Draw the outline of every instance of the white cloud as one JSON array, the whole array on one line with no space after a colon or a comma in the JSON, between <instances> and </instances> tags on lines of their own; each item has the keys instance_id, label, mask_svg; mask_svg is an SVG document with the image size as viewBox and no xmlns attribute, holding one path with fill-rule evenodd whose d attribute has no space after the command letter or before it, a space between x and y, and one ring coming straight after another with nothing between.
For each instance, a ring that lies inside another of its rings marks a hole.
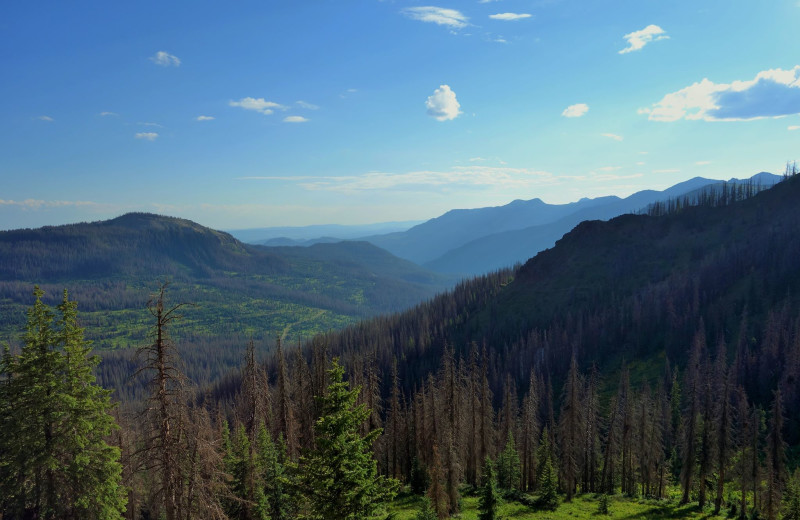
<instances>
[{"instance_id":1,"label":"white cloud","mask_svg":"<svg viewBox=\"0 0 800 520\"><path fill-rule=\"evenodd\" d=\"M646 164L645 162L641 161L637 162L636 163L637 166L642 166Z\"/></svg>"},{"instance_id":2,"label":"white cloud","mask_svg":"<svg viewBox=\"0 0 800 520\"><path fill-rule=\"evenodd\" d=\"M800 113L800 65L788 70L772 69L759 72L753 80L742 81L738 80L731 83L714 83L707 78L675 92L667 94L658 102L646 108L639 109L639 114L647 114L649 120L670 122L682 119L691 120L726 121L749 120L770 117L778 117Z\"/></svg>"},{"instance_id":3,"label":"white cloud","mask_svg":"<svg viewBox=\"0 0 800 520\"><path fill-rule=\"evenodd\" d=\"M442 85L430 96L426 99L427 114L439 121L443 121L455 119L461 113L460 106L455 94L448 85Z\"/></svg>"},{"instance_id":4,"label":"white cloud","mask_svg":"<svg viewBox=\"0 0 800 520\"><path fill-rule=\"evenodd\" d=\"M153 122L139 122L136 124L143 126L147 126L154 127L163 128L163 125Z\"/></svg>"},{"instance_id":5,"label":"white cloud","mask_svg":"<svg viewBox=\"0 0 800 520\"><path fill-rule=\"evenodd\" d=\"M407 17L420 21L433 23L459 29L467 26L469 19L463 14L457 10L431 6L423 6L421 7L412 7L406 8L401 11Z\"/></svg>"},{"instance_id":6,"label":"white cloud","mask_svg":"<svg viewBox=\"0 0 800 520\"><path fill-rule=\"evenodd\" d=\"M482 157L473 157L468 159L471 162L481 162L486 161L486 159Z\"/></svg>"},{"instance_id":7,"label":"white cloud","mask_svg":"<svg viewBox=\"0 0 800 520\"><path fill-rule=\"evenodd\" d=\"M215 119L215 117L211 116L201 115L197 117L194 119L197 121L210 121Z\"/></svg>"},{"instance_id":8,"label":"white cloud","mask_svg":"<svg viewBox=\"0 0 800 520\"><path fill-rule=\"evenodd\" d=\"M610 171L613 171L621 169L621 167L619 166L608 166L604 167L601 167L596 170L606 172Z\"/></svg>"},{"instance_id":9,"label":"white cloud","mask_svg":"<svg viewBox=\"0 0 800 520\"><path fill-rule=\"evenodd\" d=\"M508 12L506 13L501 13L490 15L489 14L489 18L496 20L507 21L514 21L532 17L532 15L527 13L512 13Z\"/></svg>"},{"instance_id":10,"label":"white cloud","mask_svg":"<svg viewBox=\"0 0 800 520\"><path fill-rule=\"evenodd\" d=\"M300 100L295 103L302 108L312 110L316 110L320 108L319 106Z\"/></svg>"},{"instance_id":11,"label":"white cloud","mask_svg":"<svg viewBox=\"0 0 800 520\"><path fill-rule=\"evenodd\" d=\"M428 191L438 189L451 189L456 186L469 187L501 187L522 189L556 183L557 179L550 172L521 168L496 167L472 165L468 166L456 167L449 171L417 171L402 173L370 172L362 175L348 176L325 176L297 179L290 177L277 177L269 176L240 178L240 180L300 181L299 186L311 191L329 191L350 193L391 189L410 191Z\"/></svg>"},{"instance_id":12,"label":"white cloud","mask_svg":"<svg viewBox=\"0 0 800 520\"><path fill-rule=\"evenodd\" d=\"M479 3L490 3L496 1L500 1L498 0L479 0Z\"/></svg>"},{"instance_id":13,"label":"white cloud","mask_svg":"<svg viewBox=\"0 0 800 520\"><path fill-rule=\"evenodd\" d=\"M580 117L584 115L588 112L589 108L587 104L583 103L575 104L569 106L563 111L561 115L565 117L571 118Z\"/></svg>"},{"instance_id":14,"label":"white cloud","mask_svg":"<svg viewBox=\"0 0 800 520\"><path fill-rule=\"evenodd\" d=\"M240 107L246 110L250 110L262 113L262 114L269 115L273 113L275 109L285 110L289 108L275 102L267 101L263 98L246 97L241 99L238 101L230 101L228 106L235 107Z\"/></svg>"},{"instance_id":15,"label":"white cloud","mask_svg":"<svg viewBox=\"0 0 800 520\"><path fill-rule=\"evenodd\" d=\"M310 120L306 118L301 116L288 116L283 119L283 122L292 123L302 123L307 122Z\"/></svg>"},{"instance_id":16,"label":"white cloud","mask_svg":"<svg viewBox=\"0 0 800 520\"><path fill-rule=\"evenodd\" d=\"M618 141L623 141L623 137L619 135L611 133L602 133L601 135L608 138Z\"/></svg>"},{"instance_id":17,"label":"white cloud","mask_svg":"<svg viewBox=\"0 0 800 520\"><path fill-rule=\"evenodd\" d=\"M708 165L711 164L711 161L706 160L704 161L697 161L693 164L700 166Z\"/></svg>"},{"instance_id":18,"label":"white cloud","mask_svg":"<svg viewBox=\"0 0 800 520\"><path fill-rule=\"evenodd\" d=\"M678 169L659 169L657 170L652 170L652 173L677 173L681 171Z\"/></svg>"},{"instance_id":19,"label":"white cloud","mask_svg":"<svg viewBox=\"0 0 800 520\"><path fill-rule=\"evenodd\" d=\"M145 140L152 141L156 140L159 136L159 134L155 132L139 132L141 133L136 133L134 137L137 139L141 139Z\"/></svg>"},{"instance_id":20,"label":"white cloud","mask_svg":"<svg viewBox=\"0 0 800 520\"><path fill-rule=\"evenodd\" d=\"M166 67L173 66L177 67L181 65L181 60L176 56L168 53L164 51L158 51L155 55L149 58L152 61L158 65Z\"/></svg>"},{"instance_id":21,"label":"white cloud","mask_svg":"<svg viewBox=\"0 0 800 520\"><path fill-rule=\"evenodd\" d=\"M619 51L619 54L624 54L642 49L645 45L653 41L657 41L669 38L661 27L651 24L641 30L632 32L623 36L629 46Z\"/></svg>"},{"instance_id":22,"label":"white cloud","mask_svg":"<svg viewBox=\"0 0 800 520\"><path fill-rule=\"evenodd\" d=\"M40 115L42 116L38 116L37 119L48 122L52 122L55 120L51 117L46 115Z\"/></svg>"},{"instance_id":23,"label":"white cloud","mask_svg":"<svg viewBox=\"0 0 800 520\"><path fill-rule=\"evenodd\" d=\"M120 115L117 113L108 111L104 111L98 114L102 117L108 117L110 116L117 117Z\"/></svg>"},{"instance_id":24,"label":"white cloud","mask_svg":"<svg viewBox=\"0 0 800 520\"><path fill-rule=\"evenodd\" d=\"M800 126L796 125L792 125L787 127L787 130L792 131L794 131L800 129Z\"/></svg>"}]
</instances>

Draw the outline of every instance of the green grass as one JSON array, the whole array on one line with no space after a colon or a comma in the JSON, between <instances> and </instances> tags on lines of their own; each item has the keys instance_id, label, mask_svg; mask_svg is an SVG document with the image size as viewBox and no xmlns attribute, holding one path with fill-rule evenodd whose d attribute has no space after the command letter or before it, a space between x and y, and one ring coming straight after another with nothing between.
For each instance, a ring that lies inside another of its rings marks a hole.
<instances>
[{"instance_id":1,"label":"green grass","mask_svg":"<svg viewBox=\"0 0 800 520\"><path fill-rule=\"evenodd\" d=\"M679 506L676 498L664 500L630 498L619 495L611 497L609 515L597 514L599 495L585 494L576 497L568 503L562 501L556 511L538 510L514 501L504 501L499 510L499 517L505 520L551 520L584 519L600 520L607 519L629 520L708 519L726 517L727 509L723 509L720 516L713 515L713 509L699 510L696 504ZM396 520L414 520L422 498L411 495L400 495L389 508ZM464 520L478 520L478 498L474 496L463 496L461 506L461 514L455 517Z\"/></svg>"}]
</instances>

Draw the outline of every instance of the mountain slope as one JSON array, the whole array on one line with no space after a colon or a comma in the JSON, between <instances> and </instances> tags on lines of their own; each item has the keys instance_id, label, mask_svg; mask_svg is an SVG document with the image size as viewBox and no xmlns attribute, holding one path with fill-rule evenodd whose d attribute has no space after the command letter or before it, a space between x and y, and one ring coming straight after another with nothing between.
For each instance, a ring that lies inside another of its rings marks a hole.
<instances>
[{"instance_id":1,"label":"mountain slope","mask_svg":"<svg viewBox=\"0 0 800 520\"><path fill-rule=\"evenodd\" d=\"M634 384L657 384L666 360L681 367L686 362L689 345L701 340L712 350L722 341L738 381L757 404L768 405L777 386L795 390L784 398L793 418L788 430L794 439L800 439L800 391L795 383L800 377L800 220L800 177L791 177L774 187L740 202L712 202L694 207L685 207L661 216L627 214L607 221L586 221L515 271L509 270L463 282L453 291L396 316L379 318L326 336L332 353L354 357L364 350L358 346L381 344L377 362L387 378L395 358L404 360L397 368L405 391L413 392L437 366L446 347L466 363L473 348L486 350L488 378L495 397L503 391L506 373L521 388L534 368L545 379L553 378L556 391L574 352L585 369L594 362L610 381L624 363L630 368Z\"/></svg>"},{"instance_id":2,"label":"mountain slope","mask_svg":"<svg viewBox=\"0 0 800 520\"><path fill-rule=\"evenodd\" d=\"M292 337L336 328L365 316L404 309L436 293L447 285L446 279L364 242L321 244L308 248L272 248L243 244L227 233L211 230L188 220L137 213L101 222L0 232L0 327L7 331L21 325L34 283L44 287L52 302L57 299L65 286L94 324L107 330L94 338L102 348L105 338L122 335L121 345L143 339L147 320L144 304L161 279L173 281L172 298L176 301L204 302L202 306L188 315L186 324L210 337L236 332L255 336L283 334ZM126 314L134 316L133 325L122 325Z\"/></svg>"},{"instance_id":3,"label":"mountain slope","mask_svg":"<svg viewBox=\"0 0 800 520\"><path fill-rule=\"evenodd\" d=\"M603 198L603 203L588 207L583 207L568 215L553 222L489 235L468 242L423 265L433 271L451 274L474 275L513 265L526 260L540 251L553 246L558 239L581 222L588 220L605 220L624 214L641 210L656 202L687 196L691 197L709 190L720 189L725 183L697 177L660 192L651 190L639 192L623 199L612 197ZM750 181L758 183L763 187L772 186L780 177L763 172L746 181L732 179L726 184L739 184Z\"/></svg>"}]
</instances>

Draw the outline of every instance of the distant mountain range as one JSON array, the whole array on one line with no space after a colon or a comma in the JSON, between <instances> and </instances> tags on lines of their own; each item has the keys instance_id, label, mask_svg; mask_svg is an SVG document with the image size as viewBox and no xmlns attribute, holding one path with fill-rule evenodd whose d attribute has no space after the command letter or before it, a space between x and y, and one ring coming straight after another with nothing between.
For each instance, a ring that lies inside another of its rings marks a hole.
<instances>
[{"instance_id":1,"label":"distant mountain range","mask_svg":"<svg viewBox=\"0 0 800 520\"><path fill-rule=\"evenodd\" d=\"M362 238L400 257L407 259L437 272L463 276L477 275L523 262L537 253L554 245L557 240L581 222L588 220L606 220L624 214L644 210L653 203L687 196L722 186L726 182L697 177L662 191L644 190L623 198L612 196L581 200L570 204L548 204L536 198L528 201L516 200L505 206L452 211L402 232ZM763 188L770 187L780 180L780 176L764 172L744 180L732 179L726 183L750 182Z\"/></svg>"},{"instance_id":2,"label":"distant mountain range","mask_svg":"<svg viewBox=\"0 0 800 520\"><path fill-rule=\"evenodd\" d=\"M144 341L148 323L144 303L162 280L172 280L172 301L203 302L197 309L186 312L186 325L206 336L235 335L295 338L339 327L370 315L401 310L426 299L447 287L449 280L366 242L343 242L305 247L270 248L242 243L227 233L216 231L184 219L133 212L108 221L0 232L0 334L19 330L25 319L24 309L31 304L33 284L42 285L51 301L57 301L65 287L77 301L99 347L122 346ZM3 341L14 335L2 334Z\"/></svg>"},{"instance_id":3,"label":"distant mountain range","mask_svg":"<svg viewBox=\"0 0 800 520\"><path fill-rule=\"evenodd\" d=\"M286 246L297 245L308 246L313 244L358 239L365 236L405 231L424 221L406 221L402 222L387 222L363 225L321 225L270 227L232 230L227 231L237 239L248 243L275 246Z\"/></svg>"}]
</instances>

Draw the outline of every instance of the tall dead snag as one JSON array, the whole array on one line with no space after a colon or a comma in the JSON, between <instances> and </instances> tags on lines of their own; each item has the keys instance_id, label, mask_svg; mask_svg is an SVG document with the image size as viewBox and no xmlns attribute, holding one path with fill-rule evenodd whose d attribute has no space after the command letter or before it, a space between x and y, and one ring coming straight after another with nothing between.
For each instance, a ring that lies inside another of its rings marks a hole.
<instances>
[{"instance_id":1,"label":"tall dead snag","mask_svg":"<svg viewBox=\"0 0 800 520\"><path fill-rule=\"evenodd\" d=\"M178 463L180 455L180 438L186 411L182 396L186 379L177 366L178 356L174 343L170 340L168 329L172 322L181 318L178 311L187 304L179 303L168 307L166 300L166 292L169 282L164 282L147 304L147 309L155 320L151 342L139 348L137 355L143 358L143 365L138 372L153 373L148 383L151 389L147 411L149 423L146 439L145 467L156 475L158 480L154 492L163 507L166 520L177 520L179 516L181 487Z\"/></svg>"},{"instance_id":2,"label":"tall dead snag","mask_svg":"<svg viewBox=\"0 0 800 520\"><path fill-rule=\"evenodd\" d=\"M220 476L209 464L215 465L207 450L215 450L209 424L188 408L187 380L180 368L178 352L169 335L169 328L173 322L181 318L180 309L192 305L187 303L167 304L166 292L169 284L165 281L146 306L155 320L151 342L139 348L137 354L142 359L142 366L137 373L153 374L148 381L151 391L147 403L143 450L138 454L143 457L142 468L154 476L152 489L153 503L162 508L165 520L179 520L202 516L209 519L225 517L217 501Z\"/></svg>"}]
</instances>

